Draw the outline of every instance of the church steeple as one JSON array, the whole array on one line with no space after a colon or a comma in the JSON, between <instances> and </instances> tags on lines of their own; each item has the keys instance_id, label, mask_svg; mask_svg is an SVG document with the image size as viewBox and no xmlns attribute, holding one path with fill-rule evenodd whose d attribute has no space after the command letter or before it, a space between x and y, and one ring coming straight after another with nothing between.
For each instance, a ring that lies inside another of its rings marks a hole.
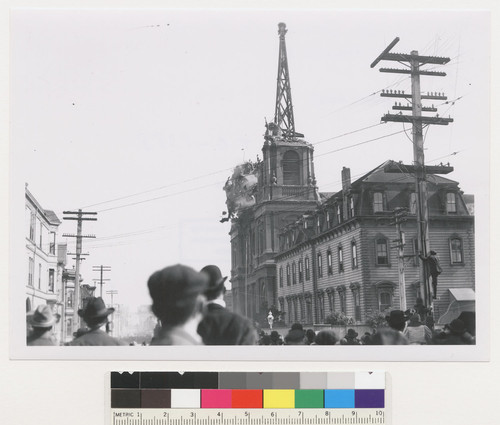
<instances>
[{"instance_id":1,"label":"church steeple","mask_svg":"<svg viewBox=\"0 0 500 425\"><path fill-rule=\"evenodd\" d=\"M285 38L287 31L285 23L278 23L279 45L279 52L278 71L277 82L276 101L274 122L281 131L284 137L295 137L295 129L291 91L289 74Z\"/></svg>"}]
</instances>

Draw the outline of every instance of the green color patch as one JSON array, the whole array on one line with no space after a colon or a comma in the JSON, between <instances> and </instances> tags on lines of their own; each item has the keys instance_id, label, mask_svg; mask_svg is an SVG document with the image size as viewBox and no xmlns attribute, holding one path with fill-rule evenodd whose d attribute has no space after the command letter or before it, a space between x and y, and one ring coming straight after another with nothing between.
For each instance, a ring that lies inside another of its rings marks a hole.
<instances>
[{"instance_id":1,"label":"green color patch","mask_svg":"<svg viewBox=\"0 0 500 425\"><path fill-rule=\"evenodd\" d=\"M323 390L295 390L295 408L324 408L324 397Z\"/></svg>"}]
</instances>

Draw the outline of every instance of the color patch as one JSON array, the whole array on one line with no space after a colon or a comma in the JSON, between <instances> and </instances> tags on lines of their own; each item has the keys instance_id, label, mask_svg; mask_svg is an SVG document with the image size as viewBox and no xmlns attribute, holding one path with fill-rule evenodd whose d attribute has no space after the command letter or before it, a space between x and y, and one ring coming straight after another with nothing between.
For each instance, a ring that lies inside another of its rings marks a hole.
<instances>
[{"instance_id":1,"label":"color patch","mask_svg":"<svg viewBox=\"0 0 500 425\"><path fill-rule=\"evenodd\" d=\"M141 408L171 408L171 389L141 389Z\"/></svg>"},{"instance_id":2,"label":"color patch","mask_svg":"<svg viewBox=\"0 0 500 425\"><path fill-rule=\"evenodd\" d=\"M327 374L327 386L324 388L331 389L355 389L355 376L354 372L332 372Z\"/></svg>"},{"instance_id":3,"label":"color patch","mask_svg":"<svg viewBox=\"0 0 500 425\"><path fill-rule=\"evenodd\" d=\"M140 372L135 372L131 373L125 372L119 373L121 372L111 372L111 388L129 388L136 389L140 388Z\"/></svg>"},{"instance_id":4,"label":"color patch","mask_svg":"<svg viewBox=\"0 0 500 425\"><path fill-rule=\"evenodd\" d=\"M385 408L384 397L384 390L378 389L371 390L369 389L364 389L360 390L355 390L355 408Z\"/></svg>"},{"instance_id":5,"label":"color patch","mask_svg":"<svg viewBox=\"0 0 500 425\"><path fill-rule=\"evenodd\" d=\"M385 372L381 371L376 371L372 372L355 372L355 386L352 388L359 389L385 389Z\"/></svg>"},{"instance_id":6,"label":"color patch","mask_svg":"<svg viewBox=\"0 0 500 425\"><path fill-rule=\"evenodd\" d=\"M269 388L278 389L300 389L300 373L296 372L288 373L280 372L272 374L272 387Z\"/></svg>"},{"instance_id":7,"label":"color patch","mask_svg":"<svg viewBox=\"0 0 500 425\"><path fill-rule=\"evenodd\" d=\"M111 392L111 408L141 408L141 393L139 389L113 389Z\"/></svg>"},{"instance_id":8,"label":"color patch","mask_svg":"<svg viewBox=\"0 0 500 425\"><path fill-rule=\"evenodd\" d=\"M201 408L231 408L232 404L232 391L228 389L201 389Z\"/></svg>"},{"instance_id":9,"label":"color patch","mask_svg":"<svg viewBox=\"0 0 500 425\"><path fill-rule=\"evenodd\" d=\"M247 373L243 372L223 372L219 374L219 389L247 389L246 379Z\"/></svg>"},{"instance_id":10,"label":"color patch","mask_svg":"<svg viewBox=\"0 0 500 425\"><path fill-rule=\"evenodd\" d=\"M295 408L324 408L324 390L309 390L295 390Z\"/></svg>"},{"instance_id":11,"label":"color patch","mask_svg":"<svg viewBox=\"0 0 500 425\"><path fill-rule=\"evenodd\" d=\"M232 408L263 408L263 390L250 390L236 389L232 391Z\"/></svg>"},{"instance_id":12,"label":"color patch","mask_svg":"<svg viewBox=\"0 0 500 425\"><path fill-rule=\"evenodd\" d=\"M210 389L219 389L219 374L216 372L195 372L194 377L193 388Z\"/></svg>"},{"instance_id":13,"label":"color patch","mask_svg":"<svg viewBox=\"0 0 500 425\"><path fill-rule=\"evenodd\" d=\"M171 408L200 408L200 389L171 389Z\"/></svg>"},{"instance_id":14,"label":"color patch","mask_svg":"<svg viewBox=\"0 0 500 425\"><path fill-rule=\"evenodd\" d=\"M273 374L268 372L261 373L257 373L253 372L254 373L247 373L246 376L246 389L273 389Z\"/></svg>"},{"instance_id":15,"label":"color patch","mask_svg":"<svg viewBox=\"0 0 500 425\"><path fill-rule=\"evenodd\" d=\"M167 378L169 374L168 372L141 372L141 388L147 388L154 389L165 388L163 389L169 388L168 385Z\"/></svg>"},{"instance_id":16,"label":"color patch","mask_svg":"<svg viewBox=\"0 0 500 425\"><path fill-rule=\"evenodd\" d=\"M315 372L308 373L306 372L300 372L300 389L324 389L328 388L327 385L327 373Z\"/></svg>"},{"instance_id":17,"label":"color patch","mask_svg":"<svg viewBox=\"0 0 500 425\"><path fill-rule=\"evenodd\" d=\"M324 405L325 408L355 408L355 390L339 389L329 389L324 391L325 400Z\"/></svg>"},{"instance_id":18,"label":"color patch","mask_svg":"<svg viewBox=\"0 0 500 425\"><path fill-rule=\"evenodd\" d=\"M263 408L295 408L295 390L271 389L265 389L263 392Z\"/></svg>"},{"instance_id":19,"label":"color patch","mask_svg":"<svg viewBox=\"0 0 500 425\"><path fill-rule=\"evenodd\" d=\"M183 373L173 372L169 372L166 376L167 388L180 388L189 389L200 388L195 385L195 376L200 372L187 372Z\"/></svg>"}]
</instances>

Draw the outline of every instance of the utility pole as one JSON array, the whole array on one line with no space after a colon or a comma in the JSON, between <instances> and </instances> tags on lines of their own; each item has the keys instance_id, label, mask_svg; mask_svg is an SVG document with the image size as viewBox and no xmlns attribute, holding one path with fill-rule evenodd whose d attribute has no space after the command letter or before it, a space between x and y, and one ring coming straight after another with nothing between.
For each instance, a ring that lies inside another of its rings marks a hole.
<instances>
[{"instance_id":1,"label":"utility pole","mask_svg":"<svg viewBox=\"0 0 500 425\"><path fill-rule=\"evenodd\" d=\"M118 294L118 291L116 290L110 290L105 293L111 296L111 307L114 308L114 304L113 297ZM110 332L113 337L114 333L114 311L112 314L111 327Z\"/></svg>"},{"instance_id":2,"label":"utility pole","mask_svg":"<svg viewBox=\"0 0 500 425\"><path fill-rule=\"evenodd\" d=\"M404 253L405 239L405 235L401 228L402 222L406 221L407 212L406 208L396 208L394 211L394 216L397 234L398 238L392 241L398 243L393 248L398 248L398 270L399 292L399 299L400 309L404 311L407 309L406 300L405 268L405 258Z\"/></svg>"},{"instance_id":3,"label":"utility pole","mask_svg":"<svg viewBox=\"0 0 500 425\"><path fill-rule=\"evenodd\" d=\"M82 235L82 221L95 221L98 219L94 217L84 217L84 215L97 215L97 212L84 212L80 209L77 211L63 211L63 214L70 215L62 218L65 220L77 220L77 234L63 234L64 237L76 237L76 247L75 258L76 262L75 267L75 283L74 292L73 315L73 321L72 323L73 331L76 331L79 327L80 320L79 319L78 310L80 307L80 264L82 254L82 238L95 238L95 235Z\"/></svg>"},{"instance_id":4,"label":"utility pole","mask_svg":"<svg viewBox=\"0 0 500 425\"><path fill-rule=\"evenodd\" d=\"M396 103L391 109L400 110L399 114L385 114L381 120L385 122L390 122L412 123L412 128L414 161L412 165L392 164L386 168L384 172L407 173L413 173L415 177L415 185L417 197L417 216L418 250L426 255L430 249L426 173L447 174L454 169L448 166L439 166L427 167L424 162L423 133L423 125L448 125L454 119L435 116L423 116L421 112L437 112L436 107L422 107L422 100L448 100L444 93L428 93L422 96L420 85L420 75L431 76L446 76L446 73L421 69L421 66L429 64L444 65L451 60L446 57L420 56L415 50L408 54L390 53L391 49L400 41L396 37L369 67L374 68L381 60L396 61L410 68L407 69L380 68L379 72L390 73L407 74L411 75L411 94L407 94L403 91L382 90L381 97L388 97L401 98L411 101L411 104L403 105ZM420 267L421 296L426 306L432 306L432 299L425 267ZM403 115L402 111L412 111L412 115Z\"/></svg>"},{"instance_id":5,"label":"utility pole","mask_svg":"<svg viewBox=\"0 0 500 425\"><path fill-rule=\"evenodd\" d=\"M101 265L99 266L93 266L93 271L101 272L100 273L100 277L101 278L92 280L100 285L100 296L102 299L102 287L105 281L110 281L110 279L103 279L103 273L106 272L110 272L112 267L108 266Z\"/></svg>"}]
</instances>

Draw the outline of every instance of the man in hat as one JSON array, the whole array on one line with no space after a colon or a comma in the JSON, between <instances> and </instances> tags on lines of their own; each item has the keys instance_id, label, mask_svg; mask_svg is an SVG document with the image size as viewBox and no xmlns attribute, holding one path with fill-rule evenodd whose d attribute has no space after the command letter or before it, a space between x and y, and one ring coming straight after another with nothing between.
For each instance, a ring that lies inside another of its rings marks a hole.
<instances>
[{"instance_id":1,"label":"man in hat","mask_svg":"<svg viewBox=\"0 0 500 425\"><path fill-rule=\"evenodd\" d=\"M28 315L28 322L31 326L33 330L27 338L27 346L53 346L57 345L52 331L52 327L57 321L56 317L53 315L51 307L47 305L39 305L33 313Z\"/></svg>"},{"instance_id":2,"label":"man in hat","mask_svg":"<svg viewBox=\"0 0 500 425\"><path fill-rule=\"evenodd\" d=\"M78 309L78 315L83 318L89 329L87 332L67 344L73 346L114 346L123 345L120 341L110 336L100 328L107 325L109 315L114 312L114 308L107 308L102 298L100 297L90 297L84 309Z\"/></svg>"},{"instance_id":3,"label":"man in hat","mask_svg":"<svg viewBox=\"0 0 500 425\"><path fill-rule=\"evenodd\" d=\"M307 340L305 331L303 330L303 326L299 323L294 323L284 339L286 345L307 345Z\"/></svg>"},{"instance_id":4,"label":"man in hat","mask_svg":"<svg viewBox=\"0 0 500 425\"><path fill-rule=\"evenodd\" d=\"M341 345L360 345L360 342L358 338L357 339L358 334L354 329L350 328L347 332L343 339L340 341Z\"/></svg>"},{"instance_id":5,"label":"man in hat","mask_svg":"<svg viewBox=\"0 0 500 425\"><path fill-rule=\"evenodd\" d=\"M198 327L198 333L202 338L205 345L256 345L258 338L257 332L249 320L227 309L224 300L224 295L226 291L225 284L227 277L223 277L219 267L212 265L207 265L201 271L208 279L208 286L204 293L207 299L208 303L204 317Z\"/></svg>"},{"instance_id":6,"label":"man in hat","mask_svg":"<svg viewBox=\"0 0 500 425\"><path fill-rule=\"evenodd\" d=\"M402 333L405 329L406 325L406 322L408 318L402 310L392 310L389 315L385 317L386 320L389 326L393 329Z\"/></svg>"},{"instance_id":7,"label":"man in hat","mask_svg":"<svg viewBox=\"0 0 500 425\"><path fill-rule=\"evenodd\" d=\"M437 292L438 276L442 273L442 269L440 265L439 259L435 251L431 250L428 256L424 256L421 252L419 256L424 262L427 267L427 273L431 278L432 285L433 289L433 299L437 299Z\"/></svg>"},{"instance_id":8,"label":"man in hat","mask_svg":"<svg viewBox=\"0 0 500 425\"><path fill-rule=\"evenodd\" d=\"M204 293L208 284L208 278L205 274L199 273L187 266L179 264L167 267L152 274L148 281L148 288L153 302L152 311L160 321L161 327L151 341L151 345L202 345L201 337L197 334L197 329L202 317L206 299Z\"/></svg>"}]
</instances>

